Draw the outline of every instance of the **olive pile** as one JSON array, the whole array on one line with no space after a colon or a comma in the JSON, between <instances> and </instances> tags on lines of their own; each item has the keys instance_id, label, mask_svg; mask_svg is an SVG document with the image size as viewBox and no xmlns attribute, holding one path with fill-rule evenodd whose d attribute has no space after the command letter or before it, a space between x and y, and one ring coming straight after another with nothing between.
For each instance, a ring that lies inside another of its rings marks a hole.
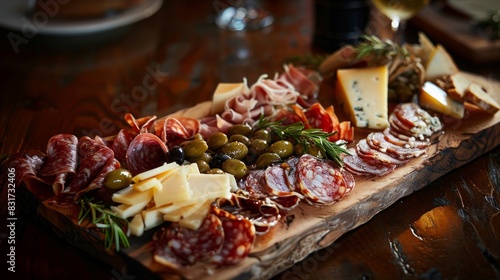
<instances>
[{"instance_id":1,"label":"olive pile","mask_svg":"<svg viewBox=\"0 0 500 280\"><path fill-rule=\"evenodd\" d=\"M270 165L280 162L293 155L299 155L303 154L305 149L302 144L295 144L293 140L282 140L268 130L264 129L255 130L247 124L238 124L231 127L227 134L220 132L215 133L205 140L201 135L197 135L192 139L170 149L169 154L170 159L180 164L185 160L197 164L200 172L214 174L226 172L232 174L238 179L246 175L248 167L253 168L263 169ZM307 152L320 157L320 153L316 150L314 146L308 146Z\"/></svg>"}]
</instances>

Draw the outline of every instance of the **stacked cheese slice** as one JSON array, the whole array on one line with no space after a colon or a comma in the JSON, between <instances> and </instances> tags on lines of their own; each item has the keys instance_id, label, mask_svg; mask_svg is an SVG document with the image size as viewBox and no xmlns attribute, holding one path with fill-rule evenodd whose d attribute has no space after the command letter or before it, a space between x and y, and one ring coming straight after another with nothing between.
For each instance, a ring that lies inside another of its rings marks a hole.
<instances>
[{"instance_id":1,"label":"stacked cheese slice","mask_svg":"<svg viewBox=\"0 0 500 280\"><path fill-rule=\"evenodd\" d=\"M196 164L182 165L175 163L165 163L164 165L137 175L133 179L133 184L113 194L112 201L122 204L110 208L122 218L134 217L129 225L130 234L141 236L144 231L159 225L166 221L177 222L188 228L197 229L210 210L211 205L215 199L220 197L229 199L231 195L231 190L236 188L236 180L232 174L201 174Z\"/></svg>"}]
</instances>

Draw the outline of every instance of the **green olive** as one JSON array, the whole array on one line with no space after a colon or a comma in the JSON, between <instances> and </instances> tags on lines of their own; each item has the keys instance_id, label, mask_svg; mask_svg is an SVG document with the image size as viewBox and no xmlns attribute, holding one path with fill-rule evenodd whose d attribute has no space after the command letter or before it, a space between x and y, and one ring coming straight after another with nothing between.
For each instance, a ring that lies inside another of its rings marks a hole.
<instances>
[{"instance_id":1,"label":"green olive","mask_svg":"<svg viewBox=\"0 0 500 280\"><path fill-rule=\"evenodd\" d=\"M251 141L250 147L255 153L255 155L259 156L267 150L269 146L267 141L263 139L255 139Z\"/></svg>"},{"instance_id":2,"label":"green olive","mask_svg":"<svg viewBox=\"0 0 500 280\"><path fill-rule=\"evenodd\" d=\"M213 158L211 154L207 152L205 152L205 153L198 157L192 158L190 158L191 163L192 162L195 162L199 160L206 161L204 162L210 163L212 159Z\"/></svg>"},{"instance_id":3,"label":"green olive","mask_svg":"<svg viewBox=\"0 0 500 280\"><path fill-rule=\"evenodd\" d=\"M229 135L240 134L247 136L251 136L252 132L252 129L250 125L246 124L237 124L231 127L230 126L228 133Z\"/></svg>"},{"instance_id":4,"label":"green olive","mask_svg":"<svg viewBox=\"0 0 500 280\"><path fill-rule=\"evenodd\" d=\"M267 130L263 129L258 129L254 134L254 139L260 139L264 140L268 143L270 143L272 139L272 137L271 133Z\"/></svg>"},{"instance_id":5,"label":"green olive","mask_svg":"<svg viewBox=\"0 0 500 280\"><path fill-rule=\"evenodd\" d=\"M111 171L105 175L103 183L106 188L114 190L118 190L126 187L130 185L132 181L132 175L128 170L119 168L121 169L116 169L112 171Z\"/></svg>"},{"instance_id":6,"label":"green olive","mask_svg":"<svg viewBox=\"0 0 500 280\"><path fill-rule=\"evenodd\" d=\"M195 134L191 140L204 140L203 136L199 133Z\"/></svg>"},{"instance_id":7,"label":"green olive","mask_svg":"<svg viewBox=\"0 0 500 280\"><path fill-rule=\"evenodd\" d=\"M239 179L245 176L247 169L246 165L240 160L236 159L227 159L222 165L222 170L226 172L231 174L235 176L236 179Z\"/></svg>"},{"instance_id":8,"label":"green olive","mask_svg":"<svg viewBox=\"0 0 500 280\"><path fill-rule=\"evenodd\" d=\"M277 154L276 153L266 152L259 156L256 162L256 167L260 169L264 169L273 164L276 163L280 162L282 160L280 156Z\"/></svg>"},{"instance_id":9,"label":"green olive","mask_svg":"<svg viewBox=\"0 0 500 280\"><path fill-rule=\"evenodd\" d=\"M240 142L229 142L220 149L221 152L225 154L234 159L242 159L248 154L248 150L247 146Z\"/></svg>"},{"instance_id":10,"label":"green olive","mask_svg":"<svg viewBox=\"0 0 500 280\"><path fill-rule=\"evenodd\" d=\"M219 149L223 146L228 143L228 139L227 135L222 132L217 132L213 134L207 139L207 143L209 147L212 151L215 151Z\"/></svg>"},{"instance_id":11,"label":"green olive","mask_svg":"<svg viewBox=\"0 0 500 280\"><path fill-rule=\"evenodd\" d=\"M185 145L184 150L186 157L192 159L190 158L195 158L201 156L208 150L208 146L205 140L193 140L191 141Z\"/></svg>"},{"instance_id":12,"label":"green olive","mask_svg":"<svg viewBox=\"0 0 500 280\"><path fill-rule=\"evenodd\" d=\"M250 144L250 140L247 136L240 134L234 134L230 136L229 141L230 142L240 142L244 144L244 145L248 147Z\"/></svg>"},{"instance_id":13,"label":"green olive","mask_svg":"<svg viewBox=\"0 0 500 280\"><path fill-rule=\"evenodd\" d=\"M206 161L200 160L198 160L194 162L197 164L197 165L200 172L201 173L205 173L209 171L210 170L210 166Z\"/></svg>"},{"instance_id":14,"label":"green olive","mask_svg":"<svg viewBox=\"0 0 500 280\"><path fill-rule=\"evenodd\" d=\"M322 154L321 150L320 150L314 145L309 145L307 152L309 154L319 158L323 158L323 154Z\"/></svg>"},{"instance_id":15,"label":"green olive","mask_svg":"<svg viewBox=\"0 0 500 280\"><path fill-rule=\"evenodd\" d=\"M270 145L268 149L268 152L276 153L277 154L283 159L285 159L289 157L293 154L294 150L293 144L289 141L285 140L280 140Z\"/></svg>"},{"instance_id":16,"label":"green olive","mask_svg":"<svg viewBox=\"0 0 500 280\"><path fill-rule=\"evenodd\" d=\"M303 156L301 155L305 154L305 148L303 144L301 143L299 143L294 146L294 155L299 156Z\"/></svg>"},{"instance_id":17,"label":"green olive","mask_svg":"<svg viewBox=\"0 0 500 280\"><path fill-rule=\"evenodd\" d=\"M218 168L212 168L205 173L210 174L224 174L224 171L222 169Z\"/></svg>"}]
</instances>

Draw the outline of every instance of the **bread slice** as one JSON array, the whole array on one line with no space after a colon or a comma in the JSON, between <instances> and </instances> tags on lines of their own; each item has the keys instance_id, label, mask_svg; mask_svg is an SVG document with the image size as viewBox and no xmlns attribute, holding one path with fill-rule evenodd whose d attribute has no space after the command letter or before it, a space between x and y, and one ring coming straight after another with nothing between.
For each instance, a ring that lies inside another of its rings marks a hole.
<instances>
[{"instance_id":1,"label":"bread slice","mask_svg":"<svg viewBox=\"0 0 500 280\"><path fill-rule=\"evenodd\" d=\"M464 97L465 101L472 102L470 103L474 104L485 111L491 114L495 114L500 108L500 106L486 91L480 84L473 82L472 81L465 91Z\"/></svg>"},{"instance_id":2,"label":"bread slice","mask_svg":"<svg viewBox=\"0 0 500 280\"><path fill-rule=\"evenodd\" d=\"M450 97L456 100L460 100L460 101L464 100L465 93L468 88L472 82L470 79L463 75L459 73L454 73L456 74L451 75L449 79L449 86L450 86L447 92Z\"/></svg>"}]
</instances>

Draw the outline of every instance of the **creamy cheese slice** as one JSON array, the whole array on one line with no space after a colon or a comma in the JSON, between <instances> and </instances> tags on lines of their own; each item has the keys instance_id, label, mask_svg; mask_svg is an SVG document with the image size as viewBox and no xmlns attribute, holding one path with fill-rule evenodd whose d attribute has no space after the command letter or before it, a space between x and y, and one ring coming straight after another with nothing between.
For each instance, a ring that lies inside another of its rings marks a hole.
<instances>
[{"instance_id":1,"label":"creamy cheese slice","mask_svg":"<svg viewBox=\"0 0 500 280\"><path fill-rule=\"evenodd\" d=\"M382 129L388 127L388 74L387 65L378 67L368 68L338 69L337 75L336 93L340 99L340 104L343 109L349 116L352 123L357 127L375 129Z\"/></svg>"}]
</instances>

